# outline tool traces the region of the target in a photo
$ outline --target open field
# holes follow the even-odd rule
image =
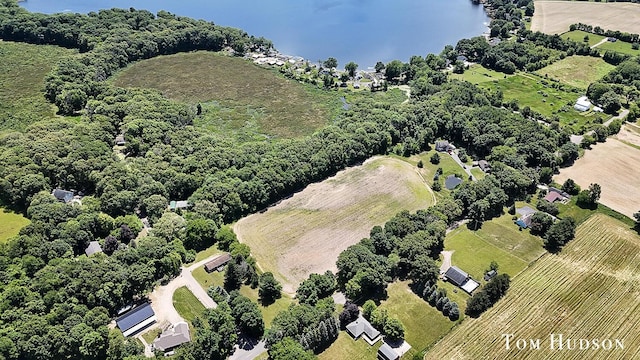
[[[205,309],[204,305],[200,302],[186,286],[184,286],[179,288],[174,292],[173,297],[173,304],[176,310],[180,316],[190,323],[197,317],[203,314]]]
[[[494,82],[481,83],[479,86],[493,90],[499,89],[503,92],[505,101],[516,100],[521,108],[526,106],[550,119],[554,116],[558,116],[561,126],[570,126],[575,133],[583,133],[590,124],[595,123],[596,117],[592,111],[581,113],[575,110],[573,106],[577,98],[584,94],[584,90],[568,85],[561,85],[560,89],[552,87],[554,82],[539,76],[532,74],[519,73],[514,76]]]
[[[600,79],[616,67],[605,62],[602,58],[583,56],[571,56],[556,62],[541,69],[536,71],[537,74],[555,79],[563,83],[586,90],[590,84]]]
[[[640,55],[640,50],[634,50],[631,43],[625,42],[619,40],[615,42],[611,42],[607,41],[602,43],[596,47],[602,55],[605,51],[610,50],[631,55]],[[599,43],[607,37],[604,36],[577,30],[573,31],[569,31],[561,35],[562,38],[569,39],[582,43],[585,36],[588,36],[588,44],[591,46],[595,45]]]
[[[578,23],[582,23],[594,26],[599,26],[604,29],[633,33],[640,33],[640,23],[637,18],[640,18],[640,4],[624,3],[614,3],[559,1],[535,1],[535,11],[532,20],[531,31],[539,31],[550,34],[559,34],[568,31],[571,24]]]
[[[398,212],[405,209],[412,211],[428,207],[434,200],[430,190],[414,167],[407,162],[388,157],[376,157],[366,161],[363,165],[350,168],[323,182],[310,185],[301,192],[262,213],[251,215],[242,219],[235,224],[234,229],[240,241],[248,244],[262,271],[272,271],[283,284],[284,292],[295,293],[295,287],[311,273],[322,273],[328,270],[336,271],[335,262],[340,252],[368,235],[373,226],[383,224]]]
[[[448,73],[450,79],[456,79],[469,82],[476,85],[481,83],[499,80],[507,77],[512,76],[489,69],[486,68],[479,64],[475,64],[471,66],[470,65],[469,69],[465,70],[463,74]]]
[[[595,34],[579,30],[573,31],[567,31],[560,36],[564,39],[570,39],[576,42],[580,43],[584,43],[584,37],[588,35],[588,43],[590,47],[597,44],[605,38],[605,36]]]
[[[21,215],[11,212],[9,212],[2,208],[0,208],[0,244],[6,241],[12,237],[18,235],[21,228],[29,224],[31,221]]]
[[[546,254],[531,267],[514,279],[507,294],[498,304],[476,319],[468,318],[427,353],[425,359],[632,359],[640,357],[640,333],[636,330],[640,324],[640,276],[636,273],[640,263],[640,236],[618,221],[601,214],[597,214],[578,227],[575,239],[566,246],[559,255]],[[604,339],[623,339],[624,350],[594,350],[550,351],[550,334],[563,334],[565,338]],[[516,339],[540,339],[540,350],[506,350],[501,334],[514,334]]]
[[[372,346],[371,346],[363,339],[359,339],[356,341],[345,331],[340,331],[339,335],[332,345],[318,355],[318,360],[333,360],[338,359],[361,360],[367,360],[376,359],[378,349],[382,345],[381,341]]]
[[[0,46],[0,57],[2,61],[0,65],[0,130],[22,130],[29,124],[54,117],[57,109],[45,99],[43,93],[45,76],[49,73],[54,65],[62,58],[76,53],[76,51],[53,46],[27,44],[1,41]]]
[[[554,181],[560,184],[570,177],[585,190],[592,183],[598,183],[602,189],[600,200],[601,203],[627,216],[632,217],[634,213],[640,210],[637,199],[640,199],[640,179],[637,172],[640,167],[640,149],[628,145],[614,138],[610,138],[604,143],[599,143],[593,146],[592,150],[586,151],[583,157],[577,160],[574,165],[568,168],[561,169],[560,173],[554,177]]]
[[[245,137],[260,134],[283,137],[295,137],[309,134],[328,123],[333,113],[342,108],[339,99],[335,94],[308,87],[278,75],[272,70],[265,69],[245,60],[210,52],[196,52],[157,57],[136,63],[119,73],[113,80],[114,85],[125,87],[141,87],[158,89],[168,98],[192,104],[202,103],[203,115],[196,120],[196,125],[214,131],[225,133],[232,132]]]
[[[499,265],[499,271],[508,274],[513,277],[522,271],[533,261],[540,257],[544,252],[541,238],[532,235],[527,231],[519,231],[517,225],[513,224],[512,215],[506,214],[501,217],[484,222],[481,228],[476,231],[469,230],[465,225],[449,233],[445,239],[445,250],[454,251],[452,255],[452,264],[467,272],[475,279],[481,282],[485,272],[489,267],[491,261],[496,261]]]

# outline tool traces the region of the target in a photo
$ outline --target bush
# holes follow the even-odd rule
[[[439,164],[441,159],[440,160],[440,156],[436,151],[430,158],[430,162],[435,165]]]

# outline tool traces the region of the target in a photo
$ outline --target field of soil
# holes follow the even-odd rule
[[[533,265],[514,279],[506,296],[495,306],[476,319],[467,318],[428,352],[424,359],[640,359],[640,334],[637,330],[640,325],[640,276],[637,271],[640,266],[640,236],[619,221],[602,214],[596,214],[578,227],[575,239],[567,245],[559,255],[546,254]],[[566,343],[563,350],[551,350],[550,334],[562,334],[565,339],[609,339],[622,341],[625,349],[599,350],[566,350]],[[528,348],[529,339],[540,339],[540,350]],[[505,345],[502,334],[514,334],[509,351]],[[527,348],[517,349],[514,343],[517,339],[527,339]]]
[[[602,189],[600,200],[601,203],[631,218],[640,208],[640,178],[638,174],[640,167],[640,148],[634,147],[614,138],[610,138],[604,143],[599,143],[593,146],[591,150],[586,151],[583,157],[577,160],[573,166],[561,170],[559,174],[553,178],[558,183],[563,183],[566,179],[571,178],[585,190],[592,183],[598,183]],[[640,143],[640,135],[630,132],[622,132],[629,143],[635,142]]]
[[[335,263],[339,254],[349,246],[368,236],[370,229],[374,226],[383,224],[403,208],[412,211],[427,207],[433,203],[433,196],[429,188],[413,166],[402,160],[386,157],[377,157],[367,161],[362,165],[342,171],[335,176],[320,183],[312,184],[301,192],[262,213],[250,215],[237,222],[234,229],[240,241],[249,244],[261,270],[273,272],[283,284],[283,291],[293,293],[298,284],[312,273],[322,273],[328,270],[336,271]]]
[[[618,30],[623,32],[636,33],[640,33],[640,4],[624,3],[607,3],[576,1],[535,1],[535,10],[531,25],[531,31],[539,31],[550,34],[559,34],[569,31],[569,25],[577,23],[582,23],[601,27],[608,30]]]

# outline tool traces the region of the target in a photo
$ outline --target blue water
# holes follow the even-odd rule
[[[155,13],[159,10],[165,10],[175,14],[211,21],[220,25],[238,27],[255,36],[263,36],[273,41],[276,48],[282,53],[300,56],[313,61],[334,57],[338,59],[340,68],[349,61],[355,61],[361,70],[372,66],[378,61],[387,62],[396,58],[405,62],[413,55],[424,56],[429,53],[438,53],[448,44],[455,45],[459,39],[482,35],[489,20],[480,4],[475,6],[470,0],[187,0],[183,1],[167,0],[28,0],[21,3],[26,9],[35,12],[52,13],[66,11],[85,13],[111,7],[145,9]]]

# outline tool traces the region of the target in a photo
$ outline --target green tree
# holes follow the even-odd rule
[[[371,316],[373,312],[377,309],[377,307],[374,301],[370,299],[363,304],[362,309],[362,314],[365,319],[370,320],[371,320]]]
[[[324,66],[325,67],[329,69],[337,68],[338,64],[338,63],[337,59],[333,57],[330,57],[326,60],[325,60],[323,64]]]
[[[402,74],[404,67],[404,65],[401,61],[397,60],[393,60],[386,65],[385,72],[385,76],[388,82],[396,83],[400,80],[399,79]]]
[[[380,61],[378,61],[375,65],[375,67],[374,68],[377,73],[381,73],[385,68],[386,67],[384,63]]]
[[[143,200],[143,206],[151,224],[154,224],[163,214],[167,207],[168,201],[164,196],[155,194]]]
[[[580,185],[576,184],[574,180],[570,178],[568,178],[563,184],[561,189],[571,195],[576,195],[580,193]]]
[[[575,221],[572,217],[567,217],[552,224],[547,231],[544,236],[545,247],[552,252],[556,252],[560,250],[564,245],[574,238],[575,232]]]
[[[355,76],[357,68],[358,68],[358,64],[357,64],[354,62],[350,62],[345,65],[345,69],[350,77],[352,78]]]
[[[257,304],[253,302],[248,298],[239,294],[237,291],[232,292],[229,300],[229,304],[231,308],[231,313],[239,330],[244,334],[257,339],[262,337],[264,330],[264,322],[262,314],[259,309]]]
[[[187,221],[184,245],[188,249],[192,249],[199,251],[207,248],[215,243],[217,232],[218,234],[218,228],[214,221],[208,219],[198,218],[193,220]]]
[[[401,321],[396,318],[388,318],[383,327],[383,331],[387,340],[392,343],[398,342],[404,340],[405,328]]]
[[[281,340],[270,347],[268,351],[269,359],[274,360],[311,360],[316,359],[316,356],[310,351],[303,348],[301,344],[289,337],[286,337]]]
[[[440,160],[440,156],[436,151],[430,158],[430,162],[435,165],[439,164],[441,159]]]
[[[282,288],[281,284],[277,281],[271,272],[266,272],[260,275],[259,282],[259,287],[258,292],[260,300],[265,306],[274,302],[281,297],[281,292]]]

